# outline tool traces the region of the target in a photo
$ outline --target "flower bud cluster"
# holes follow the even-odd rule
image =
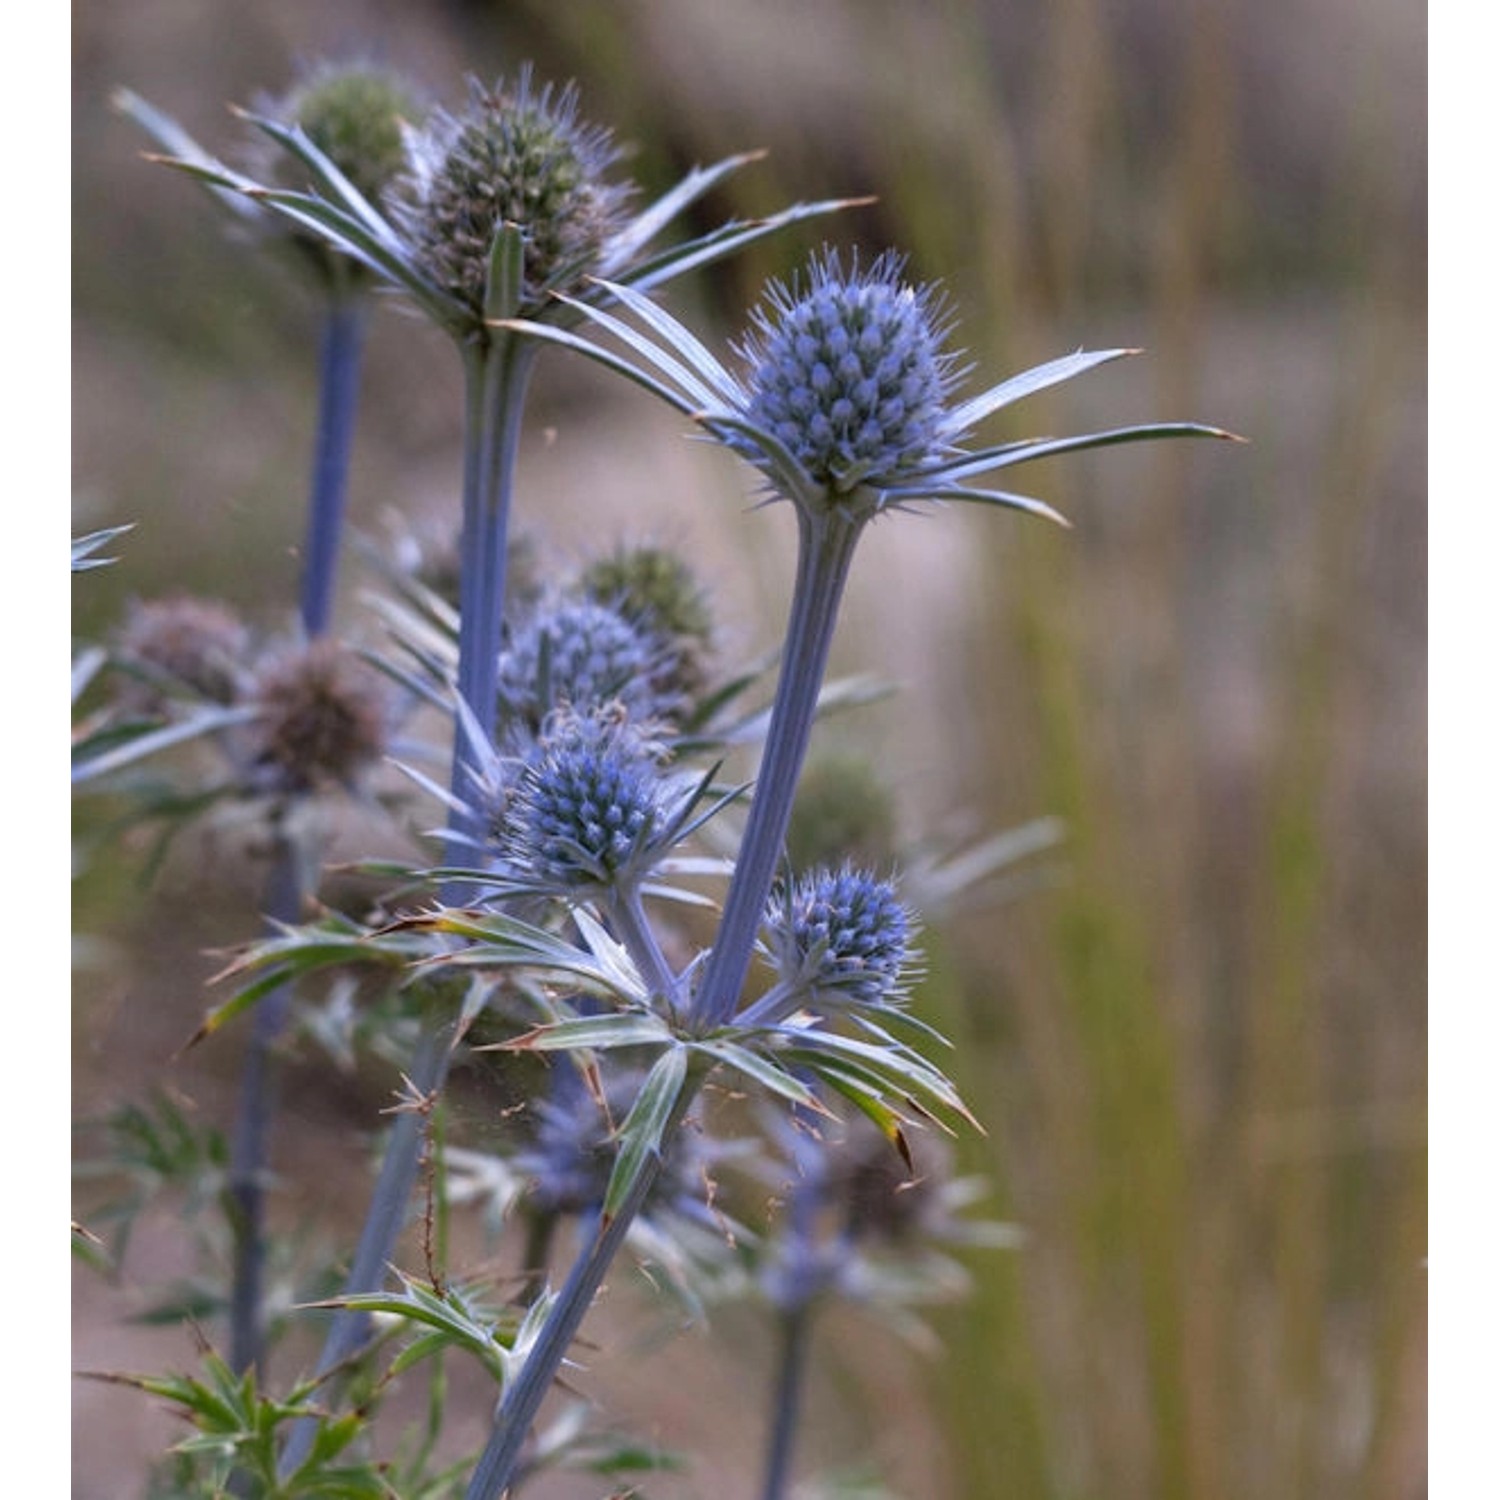
[[[166,712],[171,696],[183,693],[223,705],[234,701],[241,689],[250,637],[246,624],[232,609],[217,601],[186,595],[176,595],[157,600],[133,602],[114,641],[113,655],[127,674],[117,692],[117,704],[124,713],[158,717]]]
[[[358,191],[374,204],[407,165],[405,130],[417,120],[422,110],[410,86],[395,73],[367,64],[324,64],[317,67],[267,112],[274,118],[299,126]]]
[[[663,659],[655,677],[664,700],[692,704],[706,689],[713,638],[713,620],[707,597],[688,565],[675,553],[661,546],[641,545],[621,548],[594,561],[582,573],[578,586],[584,597],[611,608],[659,643]]]
[[[117,713],[166,718],[180,699],[182,707],[201,712],[206,705],[250,711],[249,722],[222,739],[246,791],[279,795],[353,783],[386,752],[391,705],[384,681],[354,650],[326,637],[308,644],[260,646],[254,642],[249,627],[234,610],[217,601],[182,595],[133,604],[111,650],[120,672],[114,694]]]
[[[898,850],[896,808],[889,789],[878,777],[868,759],[846,752],[827,752],[808,761],[799,783],[787,835],[787,857],[795,870],[844,862],[866,867],[891,865]]]
[[[565,599],[538,609],[519,624],[500,662],[499,689],[502,721],[537,733],[555,708],[567,706],[582,713],[617,701],[634,721],[642,723],[671,717],[678,702],[662,693],[658,685],[664,661],[661,646],[652,633],[611,606],[586,599]]]

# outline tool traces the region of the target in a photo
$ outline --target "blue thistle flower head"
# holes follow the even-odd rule
[[[501,658],[498,686],[504,717],[537,733],[555,708],[568,706],[581,714],[617,702],[637,723],[670,717],[675,705],[660,692],[660,646],[653,636],[615,609],[593,600],[566,600],[536,611],[520,625]]]
[[[559,714],[526,761],[511,794],[499,837],[502,855],[541,889],[568,896],[628,885],[640,879],[661,848],[660,835],[671,820],[672,800],[655,757],[642,739],[617,712],[582,716]]]
[[[1018,373],[964,400],[951,399],[967,370],[945,346],[953,320],[937,286],[905,281],[903,258],[887,251],[864,267],[855,256],[846,270],[836,251],[826,250],[788,283],[773,282],[736,350],[741,369],[728,369],[693,332],[631,286],[600,277],[595,284],[622,307],[630,320],[561,294],[561,306],[629,346],[627,357],[564,328],[522,319],[499,320],[498,326],[575,350],[649,389],[756,466],[772,493],[792,501],[806,518],[835,516],[858,527],[878,514],[934,501],[976,502],[1064,521],[1047,503],[1012,491],[975,485],[980,476],[1055,455],[1144,440],[1184,437],[1234,438],[1222,429],[1186,422],[1149,423],[1060,438],[1035,438],[970,449],[966,440],[986,417],[1022,399],[1139,350],[1080,351]]]
[[[916,923],[889,881],[846,865],[837,871],[820,867],[780,886],[771,897],[763,926],[764,945],[778,971],[780,984],[789,991],[811,991],[824,1003],[838,999],[855,1005],[882,1006],[902,999]]]
[[[749,370],[746,409],[747,420],[776,438],[816,483],[842,495],[858,485],[893,482],[950,452],[955,435],[947,424],[948,402],[956,380],[955,357],[942,348],[952,322],[941,296],[933,286],[915,287],[903,279],[903,258],[888,251],[863,269],[855,255],[846,273],[836,251],[825,250],[800,278],[770,284],[739,351]]]

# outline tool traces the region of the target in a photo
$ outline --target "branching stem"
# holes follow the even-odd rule
[[[723,915],[697,994],[693,1020],[702,1031],[726,1023],[737,1009],[783,845],[816,711],[842,595],[864,518],[835,507],[813,514],[799,509],[799,548],[796,580],[781,668],[766,745],[736,867],[727,893]]]
[[[698,996],[695,1024],[705,1032],[732,1016],[749,967],[755,939],[780,853],[815,714],[841,599],[863,518],[835,508],[811,516],[800,510],[798,571],[779,680],[755,797],[718,934]],[[661,1169],[672,1135],[702,1084],[703,1074],[688,1076],[655,1156],[650,1158],[614,1218],[591,1233],[519,1374],[506,1390],[489,1443],[471,1481],[466,1500],[497,1500],[514,1484],[530,1427],[604,1276]]]
[[[466,413],[464,457],[464,506],[461,554],[458,692],[479,723],[488,727],[495,719],[504,598],[508,522],[525,393],[535,351],[503,334],[465,348]],[[370,1206],[344,1290],[347,1297],[379,1289],[401,1230],[419,1166],[423,1120],[418,1111],[407,1110],[396,1115]],[[442,1092],[457,1035],[457,1020],[449,1008],[434,1003],[425,1014],[409,1077],[418,1097],[435,1100]],[[473,842],[482,835],[484,814],[472,792],[468,748],[456,733],[450,786],[460,806],[449,817],[447,860],[454,865],[473,863]],[[316,1369],[326,1374],[364,1341],[367,1316],[345,1308],[336,1313]],[[282,1473],[290,1472],[307,1455],[314,1434],[310,1424],[301,1422],[294,1430],[283,1458]],[[468,887],[452,884],[439,895],[444,905],[463,905],[469,897]]]
[[[265,1246],[264,1200],[270,1136],[275,1106],[275,1046],[287,1022],[292,994],[289,983],[266,995],[257,1006],[241,1072],[241,1092],[232,1140],[226,1193],[233,1238],[233,1262],[230,1319],[230,1363],[237,1373],[256,1365],[264,1379],[264,1280]],[[276,814],[271,869],[267,878],[265,915],[271,923],[294,923],[300,918],[303,897],[302,860],[293,836],[284,828],[285,809]]]

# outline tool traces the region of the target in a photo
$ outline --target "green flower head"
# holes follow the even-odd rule
[[[514,83],[498,82],[491,88],[471,79],[469,107],[457,116],[438,110],[413,140],[413,165],[391,194],[391,213],[412,244],[417,263],[435,284],[483,316],[492,249],[502,225],[516,224],[523,239],[522,304],[537,307],[553,289],[575,290],[600,265],[606,244],[622,224],[626,190],[604,179],[619,155],[609,131],[578,119],[576,87],[534,86],[530,69],[522,67]]]
[[[407,164],[405,131],[419,119],[421,110],[413,90],[398,75],[370,65],[320,63],[270,111],[288,124],[299,127],[362,195],[375,202]]]

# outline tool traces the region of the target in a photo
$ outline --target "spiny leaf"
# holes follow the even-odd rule
[[[774,1061],[734,1041],[710,1038],[692,1043],[693,1050],[704,1054],[740,1073],[773,1093],[794,1103],[822,1114],[828,1113],[815,1094],[807,1085]]]
[[[650,1161],[658,1155],[666,1128],[678,1104],[686,1078],[689,1048],[678,1044],[662,1054],[652,1068],[618,1134],[618,1152],[607,1188],[602,1210],[602,1220],[606,1223],[612,1220],[637,1186]]]
[[[672,1034],[666,1023],[658,1017],[633,1013],[620,1013],[595,1017],[586,1017],[539,1026],[506,1041],[475,1047],[473,1051],[556,1051],[582,1049],[603,1049],[626,1046],[659,1044],[672,1041]]]

